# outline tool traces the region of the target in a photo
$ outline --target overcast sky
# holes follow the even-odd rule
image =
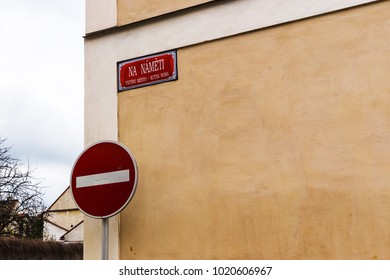
[[[83,148],[83,52],[84,18],[84,0],[0,0],[1,4],[0,15],[0,138],[7,138],[5,146],[12,146],[11,155],[36,168],[34,176],[43,180],[41,186],[45,187],[45,200],[48,207],[69,185],[69,177],[74,161]]]

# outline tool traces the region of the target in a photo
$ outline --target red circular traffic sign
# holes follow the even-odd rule
[[[79,156],[74,164],[71,174],[70,184],[73,198],[76,204],[83,213],[93,218],[106,218],[114,216],[125,208],[133,197],[136,189],[138,178],[138,173],[136,161],[127,147],[120,143],[109,141],[102,141],[94,144],[86,148]]]

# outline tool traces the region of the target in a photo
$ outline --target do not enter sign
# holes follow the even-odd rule
[[[84,214],[93,218],[108,218],[114,216],[125,208],[133,197],[137,186],[138,174],[137,165],[135,160],[131,153],[123,144],[109,141],[105,141],[96,143],[88,147],[78,157],[73,167],[71,174],[70,184],[73,197],[76,204]]]

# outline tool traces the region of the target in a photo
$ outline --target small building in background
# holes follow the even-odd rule
[[[70,187],[69,186],[45,212],[49,214],[44,222],[44,228],[43,239],[48,240],[70,242],[83,242],[83,226],[84,216],[80,210],[77,207],[72,198]]]

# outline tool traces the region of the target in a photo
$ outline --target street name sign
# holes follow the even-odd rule
[[[119,92],[132,89],[156,84],[166,82],[173,81],[178,79],[177,66],[177,51],[170,51],[156,54],[123,61],[117,63],[118,77],[118,90]]]
[[[91,145],[84,150],[75,161],[71,174],[70,182],[71,190],[75,203],[83,213],[90,217],[103,219],[111,217],[123,210],[128,204],[132,198],[136,189],[138,178],[138,173],[137,164],[129,149],[121,143],[110,141],[103,141]]]

